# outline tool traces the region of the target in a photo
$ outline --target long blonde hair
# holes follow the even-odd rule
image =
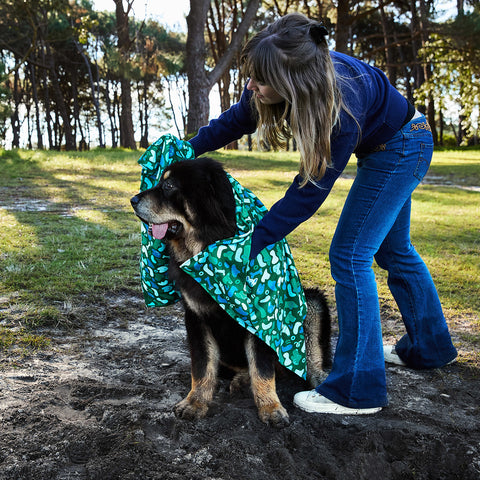
[[[326,40],[324,35],[326,32],[320,24],[299,13],[291,13],[279,19],[250,39],[242,51],[242,63],[245,74],[257,82],[267,85],[274,89],[286,101],[278,104],[264,104],[253,96],[254,105],[258,113],[258,128],[260,137],[275,149],[284,146],[287,139],[293,135],[297,143],[301,156],[299,173],[303,176],[302,187],[310,180],[320,180],[330,162],[330,137],[334,126],[339,120],[339,114],[344,105]]]

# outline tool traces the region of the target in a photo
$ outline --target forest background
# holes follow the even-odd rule
[[[181,138],[187,138],[209,121],[212,89],[218,92],[217,101],[221,111],[239,100],[245,81],[239,69],[240,50],[246,39],[280,16],[293,11],[303,12],[311,18],[323,21],[329,30],[329,42],[332,49],[353,55],[382,69],[391,81],[418,109],[427,115],[437,145],[477,145],[479,137],[480,70],[480,1],[379,0],[369,1],[341,0],[190,0],[186,32],[163,25],[153,18],[135,18],[132,7],[141,0],[112,0],[112,11],[95,11],[91,0],[3,0],[0,5],[0,146],[11,148],[83,150],[95,147],[146,148],[158,132],[170,130]],[[250,140],[239,147],[254,146]],[[165,2],[165,9],[176,7]]]

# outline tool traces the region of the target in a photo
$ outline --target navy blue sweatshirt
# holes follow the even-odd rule
[[[269,211],[256,227],[253,235],[251,258],[253,258],[266,246],[280,240],[315,213],[329,194],[336,180],[345,168],[352,153],[366,151],[389,140],[404,124],[409,108],[407,100],[391,85],[383,72],[376,68],[346,55],[334,51],[330,53],[337,75],[342,79],[340,83],[343,99],[361,128],[361,134],[356,123],[344,110],[340,114],[340,128],[334,127],[331,137],[331,166],[327,168],[324,176],[316,182],[310,181],[300,189],[302,178],[298,174],[283,198],[273,205]],[[257,127],[251,99],[253,93],[245,88],[239,102],[200,129],[198,133],[190,142],[197,156],[224,146],[246,134],[254,133]]]

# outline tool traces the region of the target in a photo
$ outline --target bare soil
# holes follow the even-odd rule
[[[50,348],[31,354],[15,352],[0,358],[0,480],[135,479],[229,480],[302,479],[449,479],[476,480],[480,479],[480,378],[478,366],[462,360],[446,368],[430,371],[418,371],[387,365],[390,405],[374,416],[342,416],[309,414],[296,409],[292,403],[293,394],[305,388],[303,381],[284,371],[277,380],[279,395],[290,416],[291,424],[284,429],[275,429],[260,423],[251,395],[229,396],[227,380],[222,381],[208,417],[200,421],[190,422],[176,419],[171,408],[189,392],[189,358],[186,345],[181,305],[147,311],[139,292],[120,292],[69,310],[70,321],[84,326],[69,331],[51,328],[45,335],[52,339]],[[389,323],[387,331],[401,334],[400,322],[385,311]]]

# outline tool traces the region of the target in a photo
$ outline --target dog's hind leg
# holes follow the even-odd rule
[[[186,325],[191,357],[191,389],[187,397],[174,406],[174,412],[177,417],[191,420],[201,418],[206,416],[210,404],[217,384],[220,352],[218,346],[209,328],[195,318],[186,311]]]
[[[307,315],[304,322],[304,328],[306,345],[307,365],[307,381],[313,389],[320,384],[327,376],[326,369],[331,366],[331,349],[330,345],[331,329],[331,320],[327,302],[323,294],[317,289],[305,289],[305,294],[307,302]]]
[[[254,398],[258,411],[258,415],[262,422],[269,424],[275,427],[283,427],[289,424],[289,420],[288,413],[282,405],[276,392],[275,377],[275,353],[266,345],[262,341],[250,334],[246,339],[246,352],[248,360],[251,383]]]

